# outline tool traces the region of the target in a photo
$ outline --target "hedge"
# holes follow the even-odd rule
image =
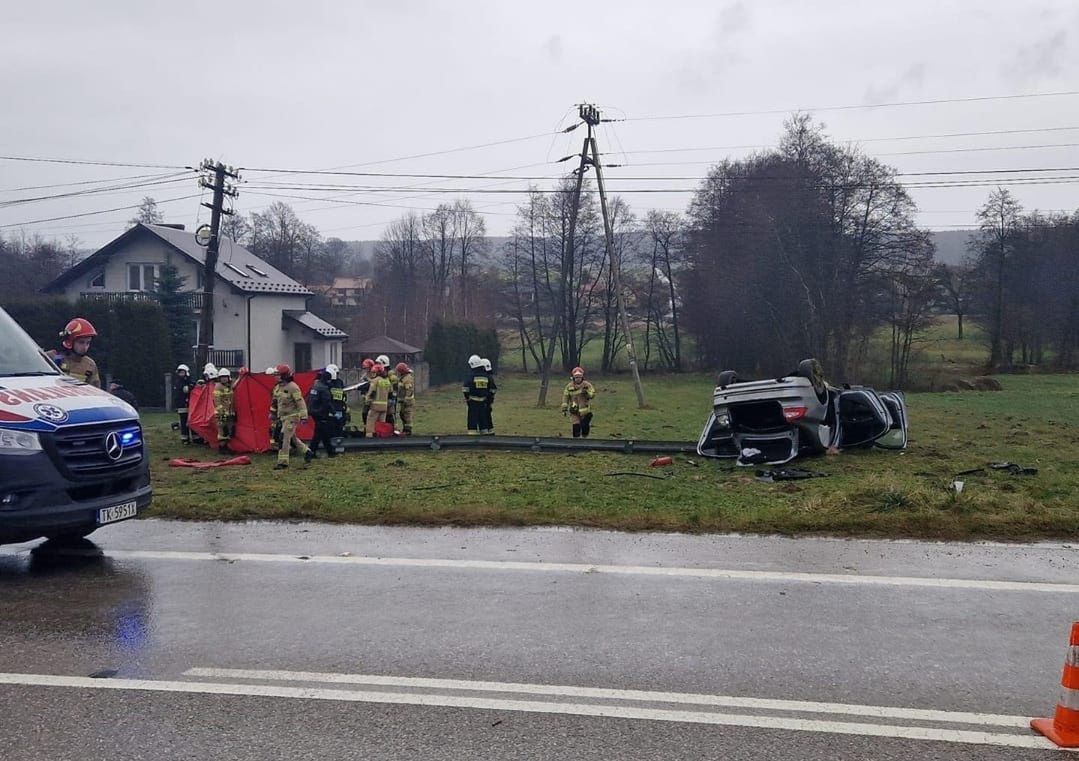
[[[48,351],[60,348],[59,333],[72,317],[80,316],[89,320],[98,332],[89,354],[98,364],[102,377],[120,381],[136,398],[141,406],[164,406],[164,375],[172,370],[171,346],[167,321],[160,306],[152,302],[129,302],[110,304],[97,300],[80,300],[74,304],[60,298],[4,304],[4,308],[40,346]]]
[[[424,350],[424,357],[430,367],[431,386],[461,381],[467,370],[467,358],[474,353],[489,359],[497,370],[500,348],[497,334],[494,329],[485,329],[469,323],[445,323],[437,320],[431,327]]]

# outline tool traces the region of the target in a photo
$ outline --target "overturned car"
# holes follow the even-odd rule
[[[861,386],[837,388],[825,383],[819,361],[807,358],[791,375],[772,379],[743,381],[731,370],[721,372],[713,396],[713,410],[698,442],[697,451],[701,456],[737,459],[739,465],[783,464],[799,456],[821,454],[829,450],[871,447],[898,450],[906,448],[908,429],[906,404],[902,392],[879,393],[870,388]]]

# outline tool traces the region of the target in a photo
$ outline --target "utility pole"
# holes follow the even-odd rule
[[[207,243],[201,243],[202,227],[196,233],[196,240],[207,247],[203,275],[203,298],[199,337],[196,352],[196,369],[200,374],[208,359],[209,348],[213,345],[214,289],[219,249],[219,235],[221,214],[231,215],[234,211],[224,208],[224,197],[234,198],[239,194],[236,185],[226,182],[226,177],[237,181],[240,176],[236,169],[206,158],[200,165],[199,169],[203,173],[199,181],[199,186],[213,191],[213,204],[201,203],[203,207],[211,209],[211,221],[209,226]]]
[[[587,135],[582,153],[582,162],[574,205],[574,213],[571,219],[571,235],[579,202],[580,178],[583,173],[586,161],[595,169],[604,225],[609,265],[611,269],[613,283],[616,293],[618,317],[626,342],[627,359],[631,369],[639,408],[646,409],[647,405],[641,380],[631,331],[625,306],[624,293],[621,284],[621,259],[615,245],[612,222],[607,202],[602,170],[602,165],[593,128],[602,122],[600,111],[593,105],[582,103],[579,107],[579,116],[587,126]]]

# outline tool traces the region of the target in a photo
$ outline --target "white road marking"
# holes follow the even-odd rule
[[[302,682],[484,692],[519,693],[530,695],[683,704],[870,717],[1019,728],[1028,728],[1029,717],[993,714],[908,708],[703,694],[681,693],[554,685],[390,676],[296,671],[213,668],[191,668],[183,676],[216,679],[236,679]]]
[[[243,684],[125,679],[97,679],[86,677],[34,674],[0,673],[0,684],[84,689],[125,690],[374,703],[568,715],[687,723],[891,738],[1020,748],[1053,749],[1057,746],[1042,736],[960,730],[790,718],[615,706],[454,696]]]
[[[994,591],[1056,593],[1079,593],[1079,584],[978,579],[968,579],[765,571],[685,567],[639,566],[567,563],[388,557],[305,555],[254,553],[226,553],[143,550],[107,550],[106,556],[118,559],[194,561],[237,561],[298,564],[324,564],[354,566],[408,567],[412,568],[577,573],[654,576],[761,582],[790,582]]]

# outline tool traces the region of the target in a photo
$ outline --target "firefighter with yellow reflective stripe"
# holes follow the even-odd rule
[[[371,369],[371,384],[366,396],[367,401],[370,407],[367,417],[365,430],[368,437],[374,436],[376,424],[386,421],[390,397],[392,392],[392,384],[386,376],[386,370],[381,364],[375,363]]]
[[[593,414],[591,410],[591,403],[596,394],[594,386],[586,380],[583,368],[575,367],[571,372],[571,380],[564,389],[561,408],[563,415],[569,414],[572,422],[572,433],[574,438],[589,437]]]
[[[273,422],[281,424],[281,443],[274,469],[283,469],[288,467],[291,450],[293,446],[309,461],[314,458],[307,456],[312,454],[308,446],[296,434],[296,428],[307,420],[308,410],[302,393],[293,378],[293,371],[289,365],[283,363],[276,366],[278,381],[272,392],[270,417]]]
[[[491,387],[490,377],[485,370],[483,359],[473,353],[468,360],[469,371],[465,377],[462,389],[467,408],[467,434],[472,435],[479,435],[494,431],[486,429],[487,411],[491,393]]]
[[[335,364],[328,364],[325,369],[330,376],[329,387],[331,399],[331,414],[334,431],[333,436],[338,439],[344,436],[344,429],[350,418],[350,410],[348,405],[344,382],[340,375],[340,368]],[[340,442],[334,442],[334,449],[338,446]]]
[[[231,373],[227,368],[223,368],[218,371],[212,394],[217,430],[218,448],[220,452],[224,453],[228,451],[228,446],[235,429],[236,416],[234,400],[234,391],[231,381]]]
[[[412,434],[414,408],[415,404],[415,380],[412,370],[407,363],[401,362],[396,365],[395,370],[398,377],[397,388],[397,407],[403,433],[407,436]]]

